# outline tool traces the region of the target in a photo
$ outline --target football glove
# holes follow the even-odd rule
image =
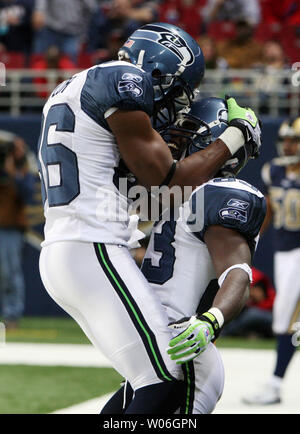
[[[168,326],[174,330],[184,330],[180,334],[173,338],[169,343],[169,347],[167,352],[172,360],[176,360],[176,364],[182,364],[194,359],[196,357],[206,349],[209,342],[214,341],[219,334],[220,328],[216,318],[210,312],[206,312],[199,316],[193,316],[189,318],[183,318],[178,321],[170,323]]]
[[[236,101],[233,97],[226,96],[227,105],[228,109],[228,121],[230,126],[238,127],[243,134],[245,141],[245,146],[249,155],[253,158],[257,158],[260,152],[261,142],[261,123],[257,117],[252,109],[248,108],[244,108],[239,106]]]

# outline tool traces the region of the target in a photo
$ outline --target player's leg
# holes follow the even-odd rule
[[[277,252],[274,256],[275,282],[276,288],[276,295],[274,303],[273,316],[273,330],[277,337],[276,360],[275,367],[271,381],[274,386],[278,390],[279,397],[281,393],[281,384],[296,348],[293,344],[292,340],[292,336],[294,332],[293,325],[298,320],[300,313],[300,286],[298,276],[298,270],[300,262],[300,248],[289,252]]]
[[[182,366],[184,374],[183,392],[182,403],[175,413],[188,414],[210,414],[214,409],[223,392],[224,384],[224,369],[222,360],[219,352],[213,344],[210,344],[206,350],[198,357]],[[133,396],[133,391],[130,384],[127,383],[114,394],[102,409],[102,413],[109,414],[120,414],[125,412]]]
[[[126,248],[113,245],[109,245],[75,242],[59,242],[43,248],[40,261],[41,276],[47,290],[57,303],[77,321],[93,344],[102,351],[121,375],[129,380],[135,391],[135,406],[127,411],[144,412],[157,412],[162,404],[164,394],[171,394],[177,387],[177,379],[181,373],[179,367],[169,359],[165,351],[171,336],[167,326],[168,320],[159,300],[153,293],[148,283],[137,267],[134,261]],[[148,388],[145,394],[144,387],[156,384],[152,396]],[[137,393],[137,389],[143,389],[143,393]]]
[[[244,398],[244,403],[267,405],[281,402],[282,382],[295,351],[295,347],[292,342],[292,335],[294,332],[291,326],[296,322],[300,312],[300,286],[298,278],[298,271],[300,260],[300,249],[296,249],[288,252],[275,252],[274,259],[275,280],[276,294],[273,310],[273,323],[272,327],[277,340],[276,357],[275,367],[271,376],[265,385],[256,393]]]
[[[25,285],[22,267],[22,258],[23,234],[17,230],[2,230],[0,233],[0,241],[1,247],[0,252],[0,256],[2,283],[2,312],[4,320],[8,326],[16,324],[22,315],[24,310],[24,303]]]
[[[223,392],[224,384],[224,369],[222,360],[219,352],[215,346],[211,342],[205,351],[198,356],[194,360],[183,365],[183,369],[185,377],[185,397],[184,402],[180,409],[180,413],[185,414],[210,414],[214,409]]]
[[[134,392],[131,386],[127,380],[125,380],[124,384],[120,387],[106,403],[101,410],[101,414],[124,414],[127,409],[133,398]]]
[[[180,405],[182,401],[182,396],[184,392],[183,381],[175,381],[171,382],[168,382],[152,384],[135,390],[133,398],[125,412],[125,414],[143,414],[147,413],[156,414],[170,414],[175,412],[175,411]]]

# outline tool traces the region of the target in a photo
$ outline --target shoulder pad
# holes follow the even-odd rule
[[[262,193],[254,187],[244,181],[238,180],[228,180],[220,181],[222,178],[210,181],[194,191],[189,201],[190,213],[187,221],[187,225],[190,231],[202,241],[204,241],[204,234],[208,227],[212,225],[218,225],[234,229],[245,235],[246,238],[255,238],[258,234],[266,213],[266,206],[265,199]]]
[[[88,70],[86,80],[81,93],[81,108],[94,120],[106,129],[110,129],[105,119],[105,114],[111,107],[127,110],[138,110],[145,111],[150,117],[152,114],[154,101],[152,81],[150,75],[133,65],[127,62],[108,62]]]

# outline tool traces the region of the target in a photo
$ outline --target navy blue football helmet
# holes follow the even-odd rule
[[[163,130],[161,134],[166,142],[168,143],[174,157],[178,160],[184,155],[185,157],[205,148],[222,134],[228,126],[228,113],[227,104],[224,99],[212,97],[200,99],[198,96],[193,103],[190,109],[184,109],[178,114],[178,118],[174,125]],[[246,147],[242,147],[223,165],[217,176],[236,176],[247,163],[250,157],[247,151]]]
[[[152,23],[144,26],[134,32],[128,39],[120,49],[118,53],[119,60],[130,60],[132,64],[135,64],[145,71],[151,74],[154,88],[155,111],[153,115],[153,123],[154,127],[174,123],[176,119],[176,113],[185,106],[190,105],[193,98],[193,92],[199,85],[203,77],[205,68],[204,58],[201,49],[195,40],[187,33],[178,27],[165,23]]]

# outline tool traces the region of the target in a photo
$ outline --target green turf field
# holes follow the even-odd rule
[[[74,320],[68,317],[59,318],[55,317],[25,317],[20,322],[19,328],[11,330],[7,330],[6,335],[6,342],[22,342],[45,343],[59,343],[82,344],[90,343],[80,328]]]
[[[0,365],[0,414],[12,414],[20,413],[24,414],[41,413],[47,413],[79,403],[107,393],[118,388],[121,378],[113,369],[107,368],[48,367],[42,366],[10,365]],[[89,342],[75,321],[68,317],[60,318],[47,318],[27,317],[22,320],[18,329],[6,331],[6,342],[19,342],[73,344],[88,344]],[[275,349],[275,339],[260,340],[262,339],[254,339],[220,337],[217,342],[217,346],[221,348]]]
[[[85,344],[90,343],[80,328],[74,320],[68,317],[59,318],[37,317],[26,317],[21,320],[20,327],[15,330],[7,330],[6,337],[7,342],[23,342],[46,343],[58,343],[81,344]],[[275,339],[252,339],[224,337],[220,337],[217,343],[218,347],[229,347],[261,349],[271,349],[275,348]]]
[[[82,402],[116,390],[119,386],[122,379],[119,374],[110,368],[86,368],[64,367],[48,367],[17,365],[0,365],[0,414],[44,414]]]

